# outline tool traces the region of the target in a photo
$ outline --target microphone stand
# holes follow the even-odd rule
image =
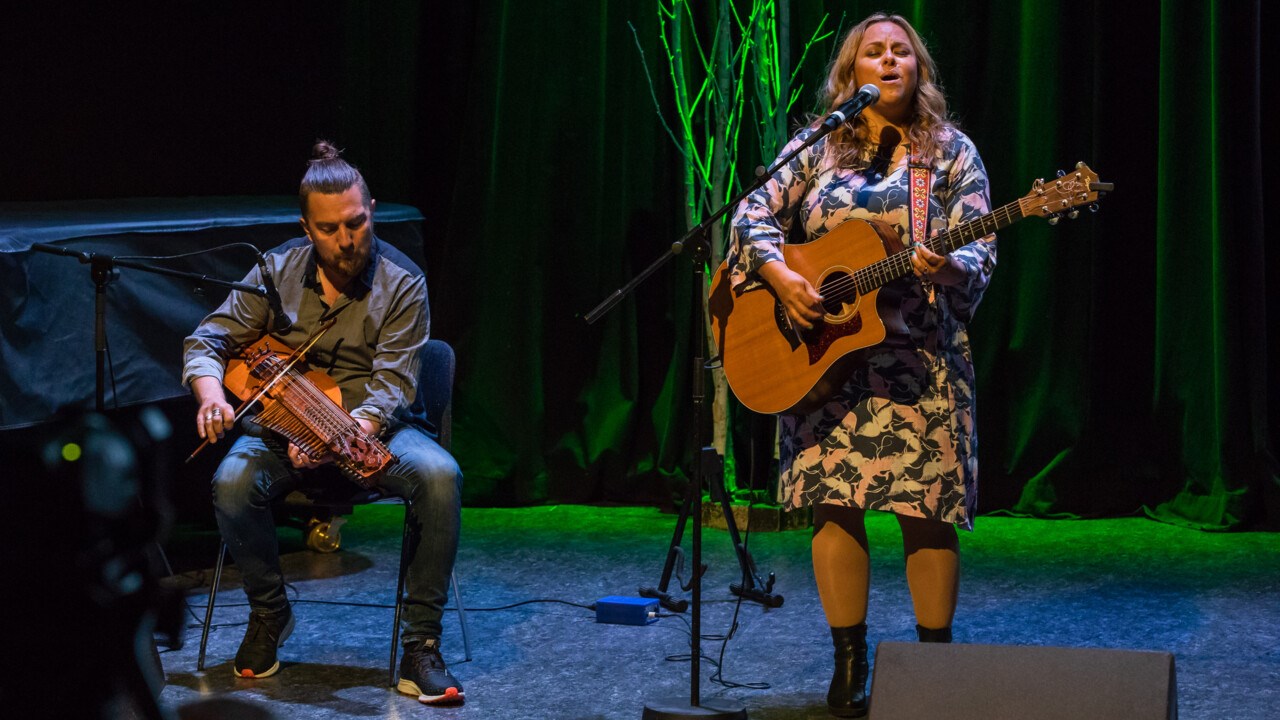
[[[214,278],[205,275],[150,266],[139,262],[96,253],[76,251],[44,243],[33,243],[30,249],[49,254],[70,257],[90,266],[91,276],[95,286],[94,322],[95,372],[95,393],[94,406],[97,413],[105,414],[105,387],[107,340],[106,326],[107,287],[118,275],[117,266],[192,280],[199,284],[226,287],[265,296],[267,292],[264,287]],[[154,683],[164,681],[156,645],[149,642],[150,652],[145,659],[133,647],[128,651],[131,662],[125,672],[123,691],[133,699],[140,713],[151,720],[166,720],[170,716],[158,703],[159,689]],[[170,566],[157,539],[154,545],[166,567]],[[143,666],[149,660],[155,671],[149,673]],[[165,630],[172,637],[177,636],[173,630]],[[151,609],[163,615],[160,609]]]
[[[216,286],[239,290],[267,297],[267,291],[263,286],[223,280],[200,274],[150,266],[139,262],[96,253],[81,252],[43,243],[33,243],[30,249],[50,254],[76,258],[80,263],[90,265],[91,275],[95,285],[95,326],[94,335],[95,357],[95,410],[100,413],[105,410],[105,377],[107,342],[106,331],[106,288],[118,276],[117,267],[122,267],[191,280],[199,284]]]
[[[840,124],[824,122],[804,142],[781,158],[770,168],[757,167],[753,183],[672,244],[669,250],[585,315],[587,324],[593,324],[657,270],[677,255],[688,253],[694,267],[692,342],[693,364],[691,433],[694,447],[700,449],[681,514],[695,517],[692,534],[691,628],[690,694],[687,699],[665,698],[645,705],[642,720],[747,720],[746,709],[739,703],[727,700],[701,701],[700,696],[701,575],[704,569],[701,562],[701,489],[710,474],[706,458],[715,452],[703,438],[703,420],[707,406],[705,375],[706,371],[703,290],[705,279],[705,265],[709,256],[708,231],[717,221],[749,195],[765,185],[775,172]],[[664,593],[680,538],[682,525],[677,528],[660,592],[664,599],[663,606],[670,608],[680,603]],[[757,593],[736,591],[758,601]],[[752,579],[744,563],[745,585]],[[772,577],[763,595],[768,597],[773,583]],[[733,518],[726,504],[726,520]]]

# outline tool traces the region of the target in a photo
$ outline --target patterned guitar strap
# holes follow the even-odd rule
[[[910,177],[911,236],[913,245],[924,245],[929,238],[929,194],[931,183],[931,164],[922,156],[915,154],[916,147],[913,142],[908,148]],[[937,351],[937,334],[941,331],[940,312],[938,305],[935,284],[922,277],[920,281],[930,307],[936,318],[935,327],[927,342],[927,355],[933,357],[931,373],[935,382],[939,381],[942,370],[940,357]]]
[[[908,149],[909,154],[911,222],[911,237],[913,246],[924,244],[928,239],[928,229],[929,189],[931,177],[931,168],[924,158],[916,155],[914,142]],[[920,280],[931,305],[935,302],[934,284],[926,279]]]

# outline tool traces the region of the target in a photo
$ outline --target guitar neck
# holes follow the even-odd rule
[[[1011,225],[1024,217],[1019,201],[1015,201],[973,220],[962,224],[927,240],[923,244],[935,254],[946,255],[963,246]],[[859,294],[865,294],[882,286],[887,283],[912,273],[913,269],[910,261],[911,248],[904,251],[891,255],[856,272],[858,290]]]

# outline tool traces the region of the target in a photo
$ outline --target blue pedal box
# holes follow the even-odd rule
[[[658,600],[646,598],[619,596],[608,596],[597,601],[596,606],[597,622],[640,626],[655,623],[657,619],[659,605]]]

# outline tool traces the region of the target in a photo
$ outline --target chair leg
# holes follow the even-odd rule
[[[464,642],[465,660],[469,662],[472,660],[472,656],[465,608],[456,576],[456,571],[451,573],[451,582],[453,589],[455,603],[458,611],[462,637]]]
[[[397,584],[389,667],[389,686],[395,687],[398,681],[397,665],[401,619],[404,597],[405,582],[408,565],[408,553],[410,534],[410,506],[407,498],[404,502],[405,513],[402,532],[401,553]]]
[[[410,528],[409,523],[409,502],[405,500],[405,515],[402,533],[401,555],[398,576],[389,667],[389,685],[394,688],[398,682],[397,663],[399,647],[399,637],[404,596],[405,581],[408,565],[408,555]],[[472,661],[472,656],[466,614],[455,572],[451,572],[450,582],[458,612],[463,640],[466,661]]]
[[[224,541],[220,546],[219,552],[210,586],[198,655],[197,670],[203,672],[205,663],[206,649],[217,592],[220,582],[227,550],[227,546]]]

